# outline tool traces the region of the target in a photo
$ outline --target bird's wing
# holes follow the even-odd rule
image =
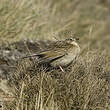
[[[65,56],[66,52],[65,49],[61,48],[63,49],[58,50],[58,49],[44,52],[42,52],[39,58],[40,58],[40,62],[50,62],[62,57]]]
[[[50,62],[56,59],[63,57],[65,55],[66,51],[64,48],[59,48],[61,49],[56,48],[52,50],[50,50],[44,51],[37,54],[32,55],[24,57],[25,58],[38,57],[39,60],[38,61],[39,63],[43,63]]]
[[[27,58],[31,57],[29,58],[34,57],[38,57],[39,60],[37,61],[40,63],[52,62],[53,61],[64,56],[65,56],[65,55],[67,52],[69,48],[71,48],[72,45],[69,45],[68,43],[68,45],[64,42],[57,42],[53,45],[51,45],[49,49],[41,52],[37,54],[32,55],[24,57],[25,58]]]
[[[39,60],[40,58],[39,62],[44,62],[42,63],[51,62],[64,56],[68,53],[69,48],[73,47],[72,46],[71,44],[69,45],[70,44],[66,45],[65,43],[60,43],[58,46],[58,44],[54,47],[49,50],[42,52],[38,55],[36,56],[39,56]]]

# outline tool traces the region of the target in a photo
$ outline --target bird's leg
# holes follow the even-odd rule
[[[64,72],[65,72],[63,68],[60,66],[59,67],[63,73]]]

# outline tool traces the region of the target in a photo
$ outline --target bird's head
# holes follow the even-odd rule
[[[74,45],[76,45],[78,40],[80,39],[78,38],[69,38],[65,40],[67,43]]]

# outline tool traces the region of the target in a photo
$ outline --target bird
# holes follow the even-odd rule
[[[37,57],[38,59],[38,63],[41,64],[46,63],[53,67],[61,67],[59,68],[63,71],[62,67],[66,67],[67,66],[76,60],[77,56],[78,57],[80,53],[80,47],[77,42],[78,39],[79,41],[79,38],[68,38],[64,40],[57,41],[49,46],[51,47],[47,49],[38,53],[31,55],[23,57],[24,58],[28,58]]]

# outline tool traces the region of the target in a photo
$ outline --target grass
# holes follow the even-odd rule
[[[5,104],[3,110],[105,110],[110,110],[110,76],[109,77],[110,71],[110,53],[109,49],[110,45],[110,30],[109,32],[110,24],[109,3],[107,0],[104,2],[101,0],[86,0],[82,1],[78,0],[29,0],[31,1],[25,0],[0,0],[0,46],[1,48],[9,45],[9,48],[13,51],[17,49],[25,55],[26,49],[25,50],[22,43],[16,46],[12,46],[14,43],[21,42],[25,40],[32,40],[37,42],[39,40],[47,40],[64,39],[73,35],[78,36],[80,39],[79,43],[81,48],[81,53],[78,59],[75,64],[73,64],[66,68],[64,68],[66,72],[64,73],[57,69],[53,69],[48,71],[45,66],[39,67],[35,66],[33,61],[28,60],[24,61],[19,61],[17,67],[16,71],[12,74],[10,84],[14,91],[15,100],[9,103]],[[46,45],[41,44],[43,48]],[[30,48],[34,51],[36,49]],[[23,48],[24,52],[22,50]]]
[[[109,58],[108,60],[107,56],[105,60],[105,55],[100,53],[94,52],[90,52],[84,57],[79,57],[79,60],[74,64],[73,64],[64,70],[67,72],[63,73],[61,70],[55,69],[54,69],[47,71],[48,70],[43,67],[38,68],[33,66],[29,66],[27,68],[27,63],[30,62],[26,60],[26,63],[21,64],[18,66],[18,69],[12,77],[11,85],[13,85],[15,92],[14,92],[16,97],[14,102],[8,105],[8,109],[11,110],[21,110],[23,109],[28,110],[26,109],[33,110],[62,110],[78,110],[76,109],[83,110],[101,110],[105,109],[109,110],[110,106],[109,103],[110,101],[109,96],[110,90],[109,85],[110,81],[109,74],[110,70],[108,67],[109,63],[108,62]],[[33,61],[31,61],[31,65],[33,64]],[[89,57],[89,60],[86,58]]]

